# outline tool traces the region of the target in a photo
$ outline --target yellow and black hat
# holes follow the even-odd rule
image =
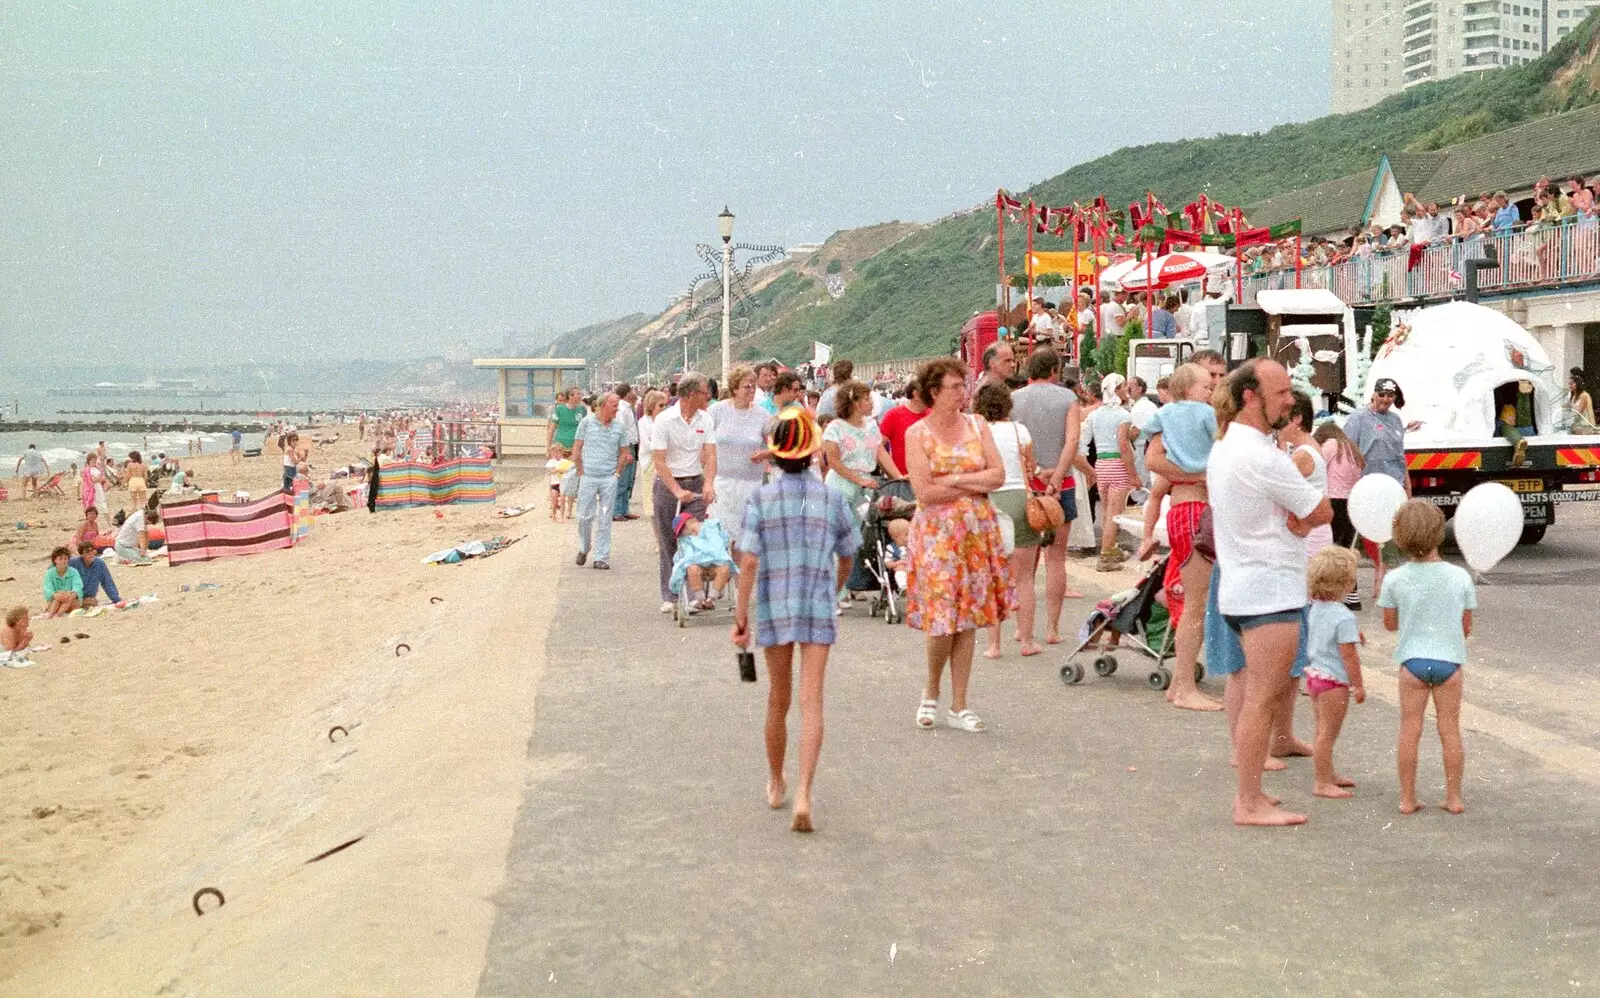
[[[769,438],[770,451],[775,457],[798,460],[811,456],[819,449],[821,434],[814,419],[807,410],[800,406],[793,405],[781,411]]]

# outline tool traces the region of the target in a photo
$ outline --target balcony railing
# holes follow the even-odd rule
[[[1338,264],[1301,267],[1298,285],[1293,267],[1247,274],[1242,281],[1242,303],[1253,304],[1258,291],[1300,288],[1328,288],[1349,305],[1450,298],[1462,292],[1465,260],[1483,258],[1487,246],[1494,246],[1500,261],[1500,269],[1479,271],[1479,287],[1484,293],[1581,284],[1600,284],[1600,216],[1590,215],[1522,227],[1506,234],[1485,233],[1436,241],[1413,253],[1410,247],[1392,251],[1379,251],[1366,258],[1354,258]]]

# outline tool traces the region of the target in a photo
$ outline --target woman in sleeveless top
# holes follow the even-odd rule
[[[1312,404],[1308,396],[1296,390],[1289,421],[1278,433],[1279,440],[1305,478],[1323,495],[1328,495],[1328,468],[1320,448],[1311,434],[1315,418]],[[1307,556],[1334,543],[1332,525],[1323,525],[1313,529],[1305,538]]]
[[[996,513],[986,495],[1004,483],[1005,470],[986,423],[961,411],[965,398],[966,367],[957,360],[944,358],[926,363],[918,375],[919,392],[930,413],[907,432],[906,445],[908,472],[919,504],[908,541],[907,624],[926,634],[928,670],[924,696],[915,717],[919,729],[935,726],[942,673],[949,663],[952,691],[946,724],[972,733],[986,729],[983,720],[966,704],[977,629],[1004,621],[1013,603],[1012,585],[1004,556]]]

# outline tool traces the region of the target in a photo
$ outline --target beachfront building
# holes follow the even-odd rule
[[[1478,72],[1531,62],[1544,54],[1592,12],[1600,9],[1598,0],[1536,0],[1532,3],[1512,3],[1499,0],[1334,0],[1331,56],[1333,113],[1346,113],[1365,108],[1403,89],[1467,72]]]
[[[541,457],[545,455],[548,432],[548,416],[559,392],[572,387],[583,387],[587,385],[586,362],[583,358],[481,358],[473,360],[473,367],[495,369],[498,373],[500,457]]]
[[[1348,245],[1353,233],[1398,226],[1407,193],[1422,205],[1439,205],[1439,226],[1418,249],[1412,246],[1415,227],[1366,259],[1354,258],[1324,266],[1312,261],[1302,268],[1252,274],[1241,284],[1241,302],[1253,303],[1257,291],[1296,286],[1329,288],[1350,304],[1416,304],[1447,299],[1461,293],[1463,259],[1482,256],[1485,247],[1493,247],[1502,266],[1478,275],[1484,304],[1508,314],[1537,338],[1559,370],[1584,366],[1586,358],[1600,355],[1600,224],[1572,217],[1559,225],[1533,224],[1535,186],[1549,177],[1551,193],[1570,187],[1573,177],[1589,180],[1600,174],[1600,105],[1543,118],[1433,152],[1385,152],[1370,169],[1244,207],[1253,225],[1268,226],[1300,219],[1306,246]],[[1449,223],[1458,197],[1475,204],[1498,190],[1506,192],[1520,222],[1502,233],[1463,236]]]

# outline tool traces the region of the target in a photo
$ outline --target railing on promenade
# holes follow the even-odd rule
[[[1354,258],[1338,264],[1301,267],[1298,288],[1327,288],[1348,304],[1365,304],[1412,299],[1443,299],[1458,293],[1463,285],[1464,261],[1484,257],[1486,246],[1495,246],[1501,264],[1499,269],[1479,271],[1479,288],[1485,292],[1600,283],[1600,216],[1571,217],[1559,223],[1531,224],[1501,235],[1490,232],[1453,237],[1428,244],[1414,252],[1411,247]],[[1297,288],[1294,268],[1246,274],[1242,282],[1242,304],[1254,305],[1258,291]]]

